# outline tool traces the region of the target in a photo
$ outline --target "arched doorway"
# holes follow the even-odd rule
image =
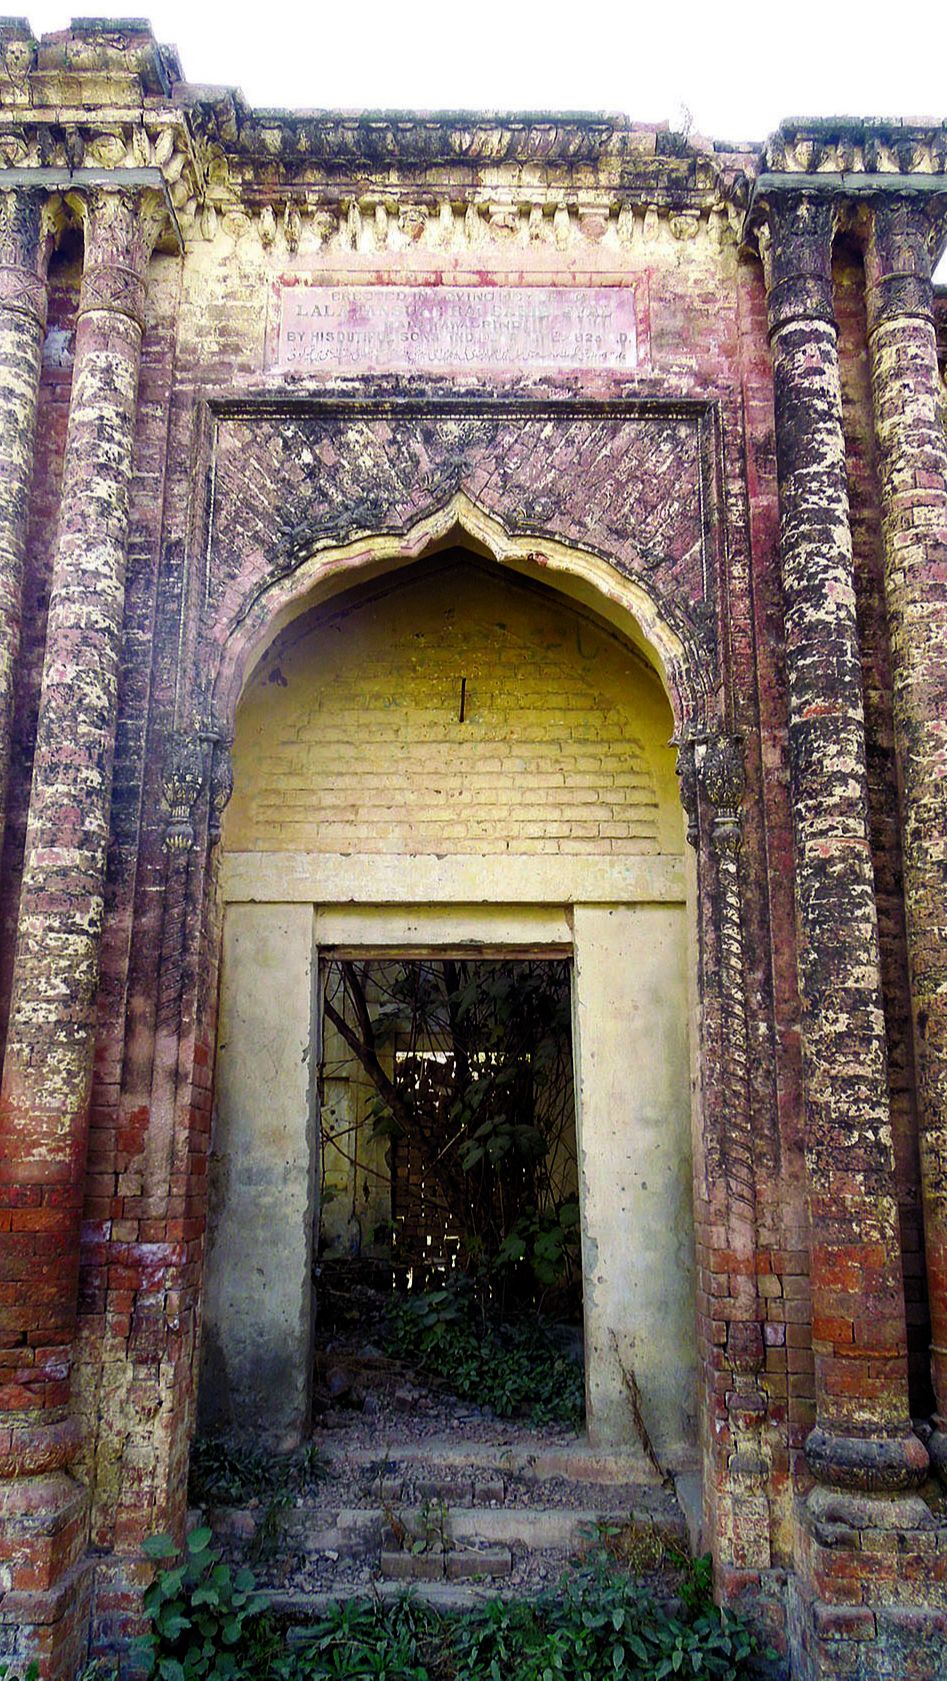
[[[461,547],[444,536],[436,552],[317,601],[283,624],[250,673],[237,714],[234,754],[236,792],[226,820],[221,876],[225,912],[214,1159],[204,1318],[204,1394],[220,1417],[290,1435],[306,1424],[312,1307],[310,1287],[318,1166],[319,964],[329,954],[566,958],[572,967],[588,1428],[598,1445],[633,1447],[638,1429],[631,1376],[651,1438],[667,1463],[683,1462],[694,1439],[695,1379],[684,836],[670,743],[674,720],[660,680],[645,651],[594,610],[581,584],[566,595],[537,576],[500,570],[475,540]]]

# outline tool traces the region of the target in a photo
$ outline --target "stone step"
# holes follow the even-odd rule
[[[444,1531],[451,1545],[466,1545],[475,1543],[521,1545],[530,1550],[564,1552],[580,1550],[594,1540],[599,1525],[643,1530],[682,1543],[687,1536],[683,1515],[631,1510],[617,1521],[614,1514],[604,1514],[594,1508],[527,1507],[448,1507],[444,1513]],[[421,1509],[404,1508],[397,1515],[411,1535],[421,1535],[430,1517]]]
[[[487,1470],[465,1476],[461,1469],[431,1473],[426,1467],[421,1475],[415,1466],[379,1476],[375,1481],[383,1501],[402,1503],[406,1501],[419,1503],[428,1500],[442,1500],[452,1504],[467,1506],[476,1505],[501,1504],[506,1497],[506,1481],[501,1474]]]
[[[428,1437],[385,1442],[383,1477],[407,1476],[414,1467],[423,1466],[422,1475],[430,1480],[471,1479],[481,1471],[500,1477],[513,1476],[538,1480],[550,1478],[612,1486],[616,1484],[659,1489],[662,1482],[642,1451],[634,1446],[611,1449],[594,1448],[585,1437],[576,1435],[548,1443],[525,1440],[495,1441]],[[319,1443],[321,1455],[330,1471],[335,1460],[377,1467],[380,1458],[377,1448],[337,1447],[328,1441]]]
[[[410,1589],[412,1597],[445,1614],[461,1614],[514,1590],[505,1587],[502,1579],[480,1583],[467,1581],[462,1583],[445,1579],[407,1584],[394,1580],[379,1579],[373,1583],[369,1594],[364,1588],[342,1587],[339,1591],[267,1590],[272,1609],[280,1618],[289,1621],[288,1643],[293,1646],[305,1645],[307,1621],[323,1616],[330,1605],[351,1599],[395,1601]]]
[[[442,1551],[433,1550],[416,1553],[409,1550],[383,1547],[380,1556],[380,1570],[383,1579],[412,1584],[417,1582],[493,1580],[509,1576],[512,1571],[512,1553],[507,1545],[450,1547]]]
[[[581,1508],[525,1506],[445,1506],[433,1511],[430,1506],[330,1507],[309,1504],[279,1510],[275,1520],[287,1549],[313,1558],[354,1559],[399,1553],[422,1560],[466,1549],[520,1547],[531,1553],[577,1553],[589,1547],[602,1527],[621,1535],[624,1543],[642,1553],[658,1556],[666,1545],[687,1550],[687,1526],[678,1507],[657,1510],[631,1505],[620,1515],[591,1506]],[[265,1511],[219,1507],[208,1510],[207,1519],[219,1539],[239,1546],[252,1542]]]

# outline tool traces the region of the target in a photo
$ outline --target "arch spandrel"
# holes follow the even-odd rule
[[[266,642],[296,611],[359,579],[410,561],[456,538],[503,566],[538,577],[606,617],[651,659],[670,693],[677,733],[705,728],[719,680],[714,600],[719,524],[708,487],[717,480],[706,404],[687,410],[496,412],[349,413],[338,409],[298,414],[237,412],[218,416],[209,516],[201,685],[218,720],[231,721],[242,681]]]

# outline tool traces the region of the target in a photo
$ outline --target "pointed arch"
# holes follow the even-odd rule
[[[502,567],[542,582],[595,612],[642,652],[661,680],[672,709],[676,737],[704,730],[708,722],[715,685],[704,648],[698,649],[642,582],[603,558],[558,536],[514,533],[460,489],[448,501],[421,516],[406,532],[362,535],[341,544],[319,545],[290,571],[264,584],[239,604],[217,628],[209,700],[214,717],[229,731],[245,679],[266,647],[291,619],[339,592],[403,567],[455,542]]]

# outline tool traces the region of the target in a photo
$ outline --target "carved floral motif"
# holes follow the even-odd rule
[[[48,246],[45,234],[44,195],[19,188],[12,190],[0,190],[0,307],[18,309],[30,315],[40,324],[44,323],[46,310],[46,289],[45,274]]]
[[[202,790],[204,778],[204,759],[200,740],[194,736],[179,734],[172,739],[162,778],[163,799],[168,812],[162,843],[164,850],[171,854],[187,852],[195,843],[194,810]]]
[[[80,313],[92,310],[111,310],[126,316],[143,326],[145,297],[145,270],[166,218],[163,196],[155,190],[106,186],[93,188],[84,198],[85,250],[80,299]]]
[[[743,747],[739,738],[732,736],[711,737],[704,746],[700,762],[700,775],[708,800],[715,810],[713,836],[716,846],[721,849],[732,850],[740,844],[740,810],[745,789],[745,777]]]

